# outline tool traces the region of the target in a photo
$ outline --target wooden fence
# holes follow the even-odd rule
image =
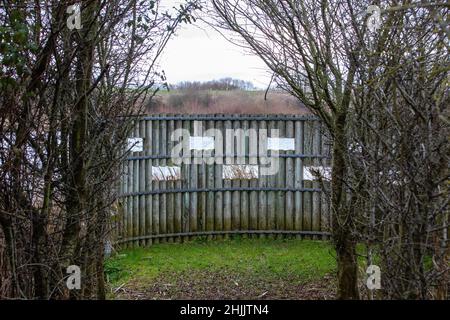
[[[134,145],[123,164],[123,172],[119,189],[121,194],[120,203],[121,209],[117,221],[117,241],[127,246],[148,245],[152,243],[182,241],[196,236],[227,237],[231,234],[242,234],[246,236],[292,236],[314,238],[328,237],[330,219],[328,199],[321,190],[319,182],[303,176],[310,167],[328,167],[330,162],[329,145],[326,141],[321,121],[311,116],[202,115],[156,115],[135,119],[133,138],[130,142]],[[214,136],[214,150],[207,150],[209,141],[194,141],[196,137],[209,136],[212,129],[223,136],[223,140]],[[276,161],[276,174],[263,174],[264,168]],[[278,146],[279,151],[274,151],[268,144],[268,140]],[[173,150],[181,150],[179,159],[174,159]],[[216,163],[208,162],[212,157]],[[240,177],[239,171],[246,173]]]

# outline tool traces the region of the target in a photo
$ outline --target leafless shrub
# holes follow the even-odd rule
[[[103,262],[104,244],[110,232],[111,212],[109,208],[116,196],[114,186],[119,174],[119,164],[125,153],[124,143],[133,124],[129,116],[142,112],[142,102],[153,94],[156,77],[154,64],[175,28],[197,5],[189,4],[170,15],[160,14],[159,2],[89,0],[81,2],[81,29],[70,30],[67,26],[66,10],[71,3],[66,1],[4,1],[0,9],[1,37],[0,56],[2,62],[0,84],[2,94],[0,100],[0,297],[21,298],[104,298]],[[79,265],[82,272],[82,289],[69,291],[66,286],[66,268],[70,265]]]

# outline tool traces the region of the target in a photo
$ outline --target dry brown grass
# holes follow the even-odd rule
[[[287,94],[281,93],[269,93],[266,101],[264,98],[264,92],[260,91],[256,92],[252,91],[176,91],[168,93],[163,93],[156,96],[151,102],[147,103],[145,112],[148,114],[247,114],[308,114],[310,113],[297,99]]]

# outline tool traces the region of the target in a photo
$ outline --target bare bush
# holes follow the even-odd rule
[[[358,39],[367,43],[365,53],[359,56],[359,74],[360,86],[355,89],[354,113],[352,115],[353,129],[351,133],[353,149],[348,160],[351,165],[349,180],[353,181],[352,187],[359,195],[363,214],[358,222],[362,237],[367,244],[370,264],[379,259],[383,274],[383,297],[399,299],[424,299],[431,298],[444,299],[448,297],[449,271],[448,220],[449,142],[448,107],[450,103],[448,84],[450,65],[449,47],[445,45],[449,38],[444,29],[436,28],[437,21],[448,14],[448,7],[438,5],[429,7],[395,7],[388,11],[384,21],[385,25],[376,36]]]
[[[4,1],[0,11],[0,58],[3,63],[1,68],[0,127],[0,236],[1,296],[16,298],[104,298],[103,257],[105,242],[110,231],[111,213],[109,209],[116,196],[113,188],[119,174],[118,166],[125,153],[124,142],[132,126],[129,116],[140,112],[139,102],[152,95],[156,78],[155,62],[176,27],[197,6],[192,3],[181,7],[171,14],[162,14],[158,2],[88,0],[81,2],[81,28],[69,28],[67,11],[70,1]],[[66,268],[70,265],[79,265],[82,273],[82,289],[68,292]]]

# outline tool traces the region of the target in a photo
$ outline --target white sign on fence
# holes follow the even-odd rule
[[[189,139],[189,145],[191,150],[214,150],[214,137],[209,137],[195,136],[197,137],[190,136]]]
[[[286,151],[291,150],[295,150],[295,139],[293,138],[268,138],[267,141],[267,149],[270,150],[284,150]]]
[[[142,152],[143,150],[143,138],[133,137],[135,138],[128,138],[127,143],[127,150],[129,150],[132,152]]]
[[[181,172],[180,167],[172,166],[156,166],[152,167],[152,180],[157,181],[169,181],[180,180],[181,178]]]
[[[303,180],[317,180],[317,178],[314,172],[319,172],[323,179],[326,180],[331,180],[331,167],[313,166],[305,166],[303,170]]]
[[[223,167],[223,171],[222,178],[225,179],[231,180],[232,179],[258,179],[259,166],[255,165],[224,165]]]

